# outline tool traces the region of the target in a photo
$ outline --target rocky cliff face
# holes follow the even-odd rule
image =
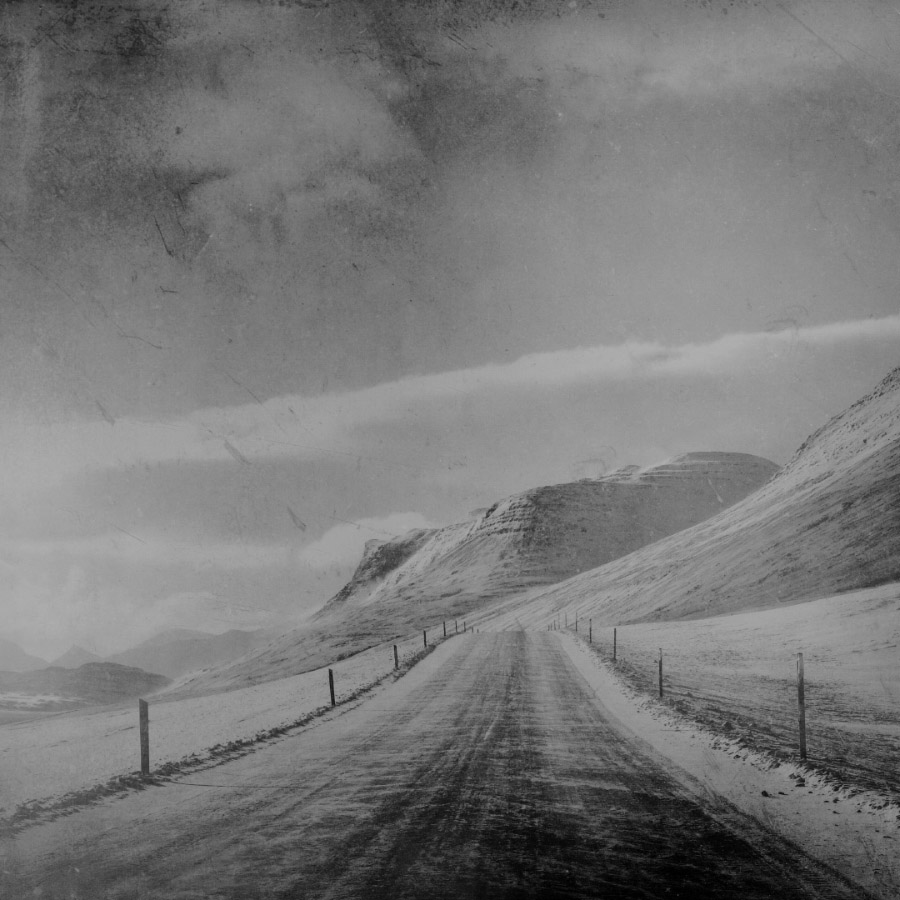
[[[774,463],[751,455],[728,453],[692,453],[646,469],[627,468],[597,479],[537,488],[497,503],[471,521],[432,532],[417,531],[396,540],[371,546],[350,583],[328,604],[328,610],[354,605],[447,601],[448,615],[466,611],[467,606],[532,586],[553,583],[601,565],[714,515],[763,485],[778,470]]]
[[[900,372],[898,368],[868,395],[826,424],[807,440],[784,469],[760,490],[711,519],[533,597],[516,615],[539,614],[548,605],[577,607],[596,621],[612,624],[651,618],[678,618],[718,614],[826,596],[900,580]]]
[[[360,596],[367,596],[377,584],[406,561],[422,547],[436,532],[432,530],[418,529],[394,540],[384,541],[373,539],[366,543],[362,559],[349,582],[329,602],[329,606],[341,605]]]

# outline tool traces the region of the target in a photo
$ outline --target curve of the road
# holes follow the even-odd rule
[[[459,636],[442,645],[412,673],[360,707],[209,772],[95,807],[25,831],[4,847],[0,896],[59,898],[368,898],[734,898],[863,898],[862,892],[716,797],[695,795],[615,724],[553,633],[503,632]]]

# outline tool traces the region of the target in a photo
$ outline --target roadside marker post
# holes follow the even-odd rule
[[[663,695],[663,652],[661,648],[659,648],[659,657],[658,666],[659,670],[658,681],[659,696],[662,697]]]
[[[578,617],[576,612],[575,621],[575,627],[574,629],[577,634],[578,631]]]
[[[394,664],[395,670],[399,668],[398,649],[396,644],[394,644],[393,647],[394,660]]]
[[[800,652],[797,658],[798,713],[799,735],[799,747],[801,760],[807,760],[806,720],[805,711],[805,693],[804,670],[803,653]]]
[[[334,683],[334,678],[332,669],[329,668],[328,673],[331,704],[332,708],[336,705]]]
[[[149,722],[148,703],[141,698],[139,701],[139,729],[140,743],[141,775],[150,775],[149,750]]]
[[[456,634],[458,634],[458,620],[455,620],[454,623],[454,629]]]
[[[446,638],[447,634],[446,621],[444,621],[443,624],[443,637]]]
[[[613,630],[613,649],[612,658],[615,663],[617,656],[617,630],[615,627]]]
[[[423,645],[426,649],[427,647],[427,630],[423,630]]]
[[[592,643],[592,619],[589,619],[589,643]]]

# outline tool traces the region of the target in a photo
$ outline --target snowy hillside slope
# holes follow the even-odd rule
[[[804,443],[790,462],[762,489],[717,516],[595,570],[510,603],[507,618],[539,624],[555,616],[557,610],[573,610],[607,624],[716,615],[837,594],[900,580],[900,367],[892,372],[874,391],[828,422]]]
[[[449,607],[455,615],[463,613],[473,599],[482,602],[529,586],[554,583],[603,564],[711,516],[756,490],[778,470],[774,463],[745,453],[690,453],[652,468],[620,470],[598,479],[536,488],[499,502],[472,521],[429,532],[419,531],[382,545],[374,550],[397,564],[379,569],[371,565],[375,555],[367,555],[350,584],[327,605],[326,612],[347,605],[410,603],[454,598]]]
[[[218,690],[293,674],[326,664],[369,646],[448,621],[451,630],[495,600],[555,582],[591,568],[712,515],[759,488],[778,470],[774,463],[755,456],[733,453],[692,453],[644,470],[623,469],[597,480],[536,488],[498,503],[470,521],[434,531],[417,531],[383,544],[370,543],[354,577],[309,625],[291,632],[231,664],[197,676],[191,683],[191,690]]]

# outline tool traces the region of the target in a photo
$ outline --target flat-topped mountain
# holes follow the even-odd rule
[[[595,570],[533,595],[523,607],[516,603],[516,616],[540,616],[557,607],[579,608],[597,621],[613,624],[640,620],[714,615],[831,595],[900,580],[900,367],[867,396],[837,416],[807,439],[792,459],[765,487],[717,516]]]
[[[350,605],[409,603],[454,598],[447,606],[446,615],[462,614],[475,599],[481,602],[540,584],[551,584],[606,563],[710,517],[757,490],[777,472],[776,464],[745,453],[691,453],[645,469],[629,467],[592,480],[535,488],[495,504],[473,520],[434,531],[416,531],[390,542],[370,542],[362,562],[350,582],[327,604],[326,614]]]

